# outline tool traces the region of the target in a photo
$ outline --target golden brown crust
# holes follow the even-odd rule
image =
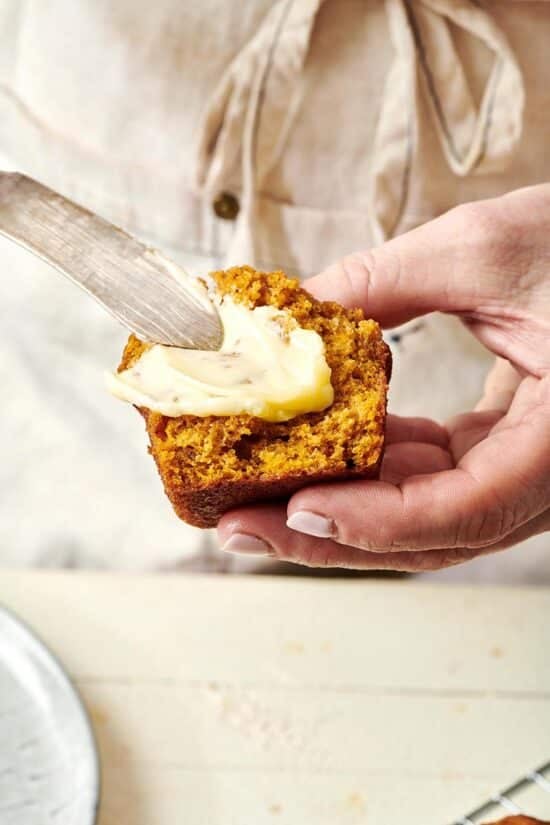
[[[334,404],[323,412],[306,414],[282,423],[267,422],[249,415],[201,418],[188,415],[170,419],[147,409],[139,409],[145,420],[153,455],[167,494],[180,518],[198,527],[214,527],[224,512],[243,504],[286,497],[307,484],[353,477],[376,477],[382,459],[387,388],[391,369],[391,358],[377,323],[365,320],[361,310],[347,310],[334,303],[316,301],[293,279],[287,278],[282,272],[260,273],[246,266],[212,274],[219,292],[251,306],[272,305],[288,311],[302,327],[316,330],[323,338],[335,394]],[[129,367],[148,346],[132,335],[125,349],[119,370]]]
[[[268,500],[273,501],[287,498],[300,489],[309,484],[333,481],[356,476],[363,478],[377,478],[381,453],[379,462],[366,473],[359,471],[350,471],[346,474],[337,474],[329,472],[314,474],[303,473],[290,476],[263,480],[232,482],[214,482],[205,488],[185,491],[177,487],[166,491],[177,514],[181,519],[192,525],[203,528],[215,526],[224,513],[243,505],[249,505]]]
[[[544,821],[526,816],[522,815],[513,815],[497,821],[497,822],[486,823],[486,825],[550,825],[550,822],[546,820]]]

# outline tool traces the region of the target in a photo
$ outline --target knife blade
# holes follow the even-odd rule
[[[147,246],[107,221],[23,174],[3,172],[0,176],[0,233],[46,261],[97,300],[106,310],[140,338],[150,342],[193,349],[215,350],[220,348],[223,338],[223,329],[217,311],[200,283],[158,251]]]

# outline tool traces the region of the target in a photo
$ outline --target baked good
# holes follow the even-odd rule
[[[526,816],[522,815],[513,815],[497,821],[497,822],[486,823],[486,825],[550,825],[549,821],[544,821]]]
[[[386,402],[391,366],[390,352],[383,340],[378,323],[365,319],[361,310],[347,310],[335,303],[315,301],[298,283],[281,272],[264,273],[247,266],[211,274],[217,296],[253,310],[260,307],[273,307],[283,311],[294,327],[315,332],[322,338],[334,399],[330,405],[316,411],[298,414],[286,420],[270,420],[246,413],[202,416],[187,414],[172,417],[138,404],[150,438],[150,451],[156,463],[167,494],[178,516],[189,523],[203,528],[215,526],[224,512],[243,504],[288,496],[307,483],[354,477],[377,477],[383,452]],[[124,351],[118,373],[130,370],[151,346],[131,336]]]

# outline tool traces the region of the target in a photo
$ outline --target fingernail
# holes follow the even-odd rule
[[[308,511],[298,511],[289,516],[287,522],[287,526],[296,531],[320,538],[336,538],[336,526],[333,520],[324,516]]]
[[[225,552],[242,555],[265,556],[273,555],[273,551],[269,544],[258,537],[252,535],[246,534],[235,533],[223,544],[221,549]]]

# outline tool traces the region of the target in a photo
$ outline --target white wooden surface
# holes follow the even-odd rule
[[[550,757],[550,589],[465,588],[396,582],[247,577],[155,576],[1,571],[0,600],[32,625],[62,660],[76,682],[92,715],[102,757],[103,791],[99,825],[364,825],[446,825],[519,775]],[[534,796],[532,812],[550,817],[550,799]]]

